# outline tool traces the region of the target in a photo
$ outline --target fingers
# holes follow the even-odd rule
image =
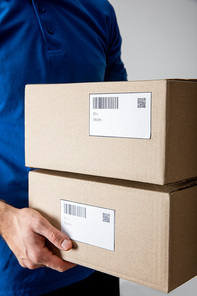
[[[70,239],[67,236],[57,229],[52,225],[51,225],[49,221],[44,218],[43,219],[41,224],[40,222],[39,228],[35,230],[36,232],[37,233],[45,237],[46,238],[54,245],[59,249],[67,251],[71,249],[72,247],[72,243]]]
[[[45,258],[49,259],[45,262],[45,266],[58,271],[61,272],[63,272],[75,266],[76,265],[70,262],[65,261],[53,254],[52,254]]]
[[[60,272],[63,272],[75,266],[76,264],[66,261],[63,260],[55,255],[46,247],[43,247],[45,248],[41,250],[36,248],[34,250],[28,258],[21,258],[18,260],[20,265],[25,268],[32,269],[36,269],[42,267],[47,267]]]
[[[49,221],[43,217],[40,213],[35,210],[26,208],[19,210],[17,209],[12,216],[9,215],[11,221],[9,224],[10,226],[7,232],[9,234],[6,241],[12,251],[13,251],[21,266],[26,268],[33,269],[41,267],[47,267],[62,272],[76,265],[69,262],[63,260],[54,254],[47,248],[46,243],[46,239],[52,243],[56,247],[61,250],[65,250],[66,251],[72,249],[72,242],[67,236],[51,225]]]
[[[42,240],[41,238],[45,238],[58,248],[58,249],[67,251],[71,249],[72,247],[72,243],[70,239],[64,234],[53,226],[49,221],[42,216],[38,219],[38,223],[34,223],[35,227],[35,231],[40,237],[41,235],[40,240]],[[46,244],[43,249],[39,249],[35,257],[35,254],[32,262],[36,262],[32,266],[27,267],[32,269],[44,266],[58,271],[61,272],[65,271],[75,266],[76,266],[76,264],[63,260],[57,256],[52,253],[47,247]]]
[[[57,258],[52,259],[48,264],[36,263],[31,262],[27,260],[23,260],[19,261],[19,263],[23,268],[27,268],[33,270],[41,267],[50,268],[59,272],[63,272],[67,270],[76,266],[76,264],[69,262],[61,260],[63,261],[61,262],[57,262],[60,261],[55,259],[61,259],[57,257]],[[56,257],[55,254],[54,257]]]

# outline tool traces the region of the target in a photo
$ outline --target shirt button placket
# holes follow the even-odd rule
[[[52,35],[55,34],[55,30],[53,26],[50,25],[50,14],[49,16],[47,12],[49,12],[47,8],[43,5],[41,4],[37,6],[37,12],[39,12],[39,17],[38,15],[39,21],[39,25],[40,23],[42,33],[44,38],[45,44],[48,50],[56,50],[56,47],[58,47],[58,51],[60,50],[59,47],[60,49],[59,45],[56,45],[55,47],[55,39],[53,39]]]
[[[47,32],[51,35],[54,34],[54,30],[52,26],[48,26],[47,28]],[[46,8],[42,6],[40,6],[39,9],[40,12],[44,14],[46,12]]]

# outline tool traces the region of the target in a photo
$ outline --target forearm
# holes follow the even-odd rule
[[[4,224],[7,207],[7,204],[5,202],[1,201],[0,202],[0,234],[1,236],[4,231],[4,226],[5,228]]]
[[[6,203],[4,201],[0,200],[0,234],[3,238],[6,232],[7,226],[9,223],[9,219],[10,215],[14,210],[14,208]]]

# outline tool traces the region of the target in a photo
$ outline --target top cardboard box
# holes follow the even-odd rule
[[[26,166],[38,168],[86,174],[158,184],[162,185],[187,179],[197,176],[197,82],[188,80],[157,80],[149,81],[85,83],[71,84],[26,85],[25,98],[25,140]]]

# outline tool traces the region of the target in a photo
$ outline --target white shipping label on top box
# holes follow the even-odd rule
[[[70,238],[77,241],[92,245],[103,248],[109,250],[114,251],[115,245],[115,211],[113,210],[83,204],[64,200],[61,200],[61,231],[67,235]]]
[[[151,138],[151,92],[145,93],[125,93],[103,94],[90,94],[90,136],[122,137],[130,138],[149,139]]]

